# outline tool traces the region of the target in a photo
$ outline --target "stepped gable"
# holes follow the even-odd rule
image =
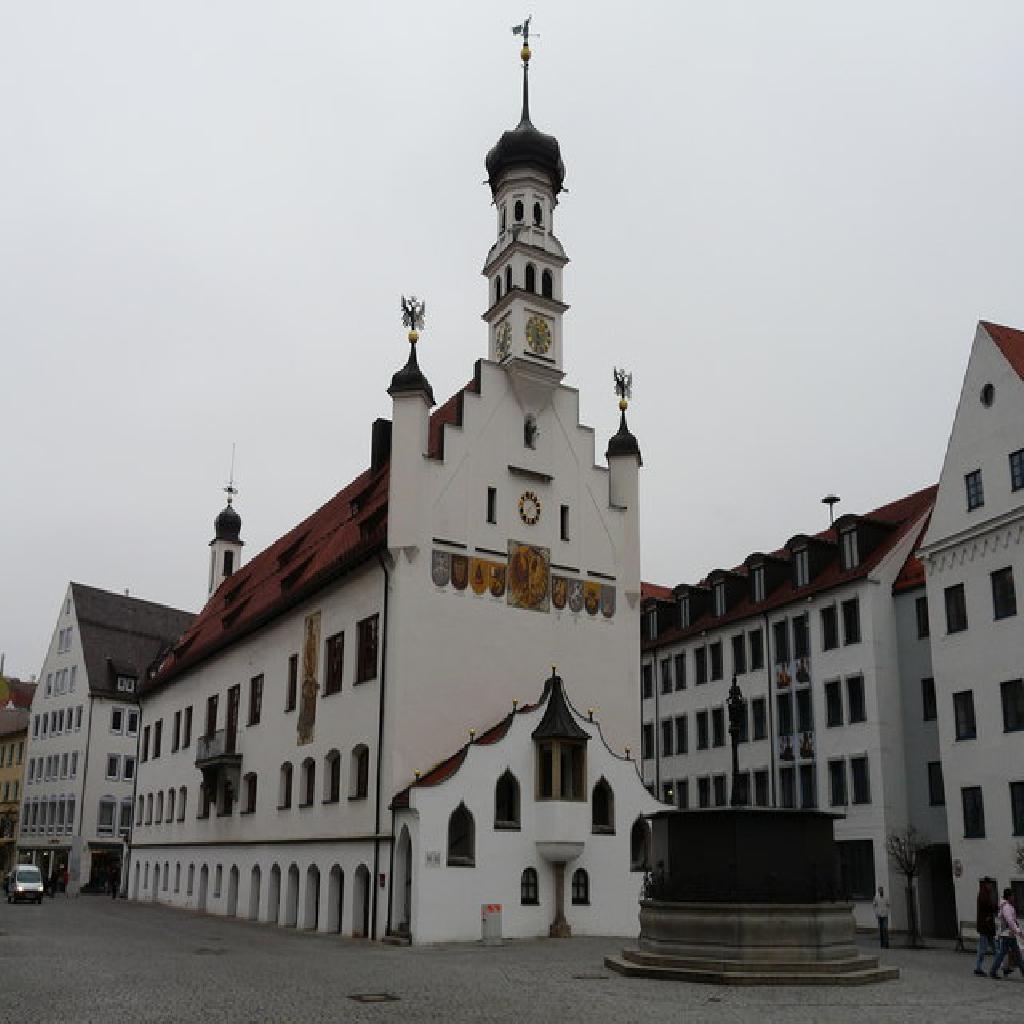
[[[659,633],[655,640],[644,638],[642,648],[646,650],[699,634],[703,631],[770,611],[793,602],[867,576],[900,541],[921,517],[931,512],[938,486],[933,485],[884,505],[858,518],[886,528],[888,532],[884,539],[854,569],[842,570],[839,556],[838,531],[833,527],[814,535],[814,539],[825,541],[835,546],[834,556],[808,585],[796,588],[791,576],[769,593],[763,602],[754,602],[748,593],[723,616],[716,616],[711,612],[704,612],[687,627],[674,626]],[[792,553],[784,547],[770,553],[769,557],[789,561]],[[746,564],[737,567],[732,571],[743,577],[750,575]],[[708,587],[710,577],[705,577],[698,585]]]
[[[390,460],[375,471],[365,470],[309,517],[243,565],[216,590],[201,613],[166,658],[147,688],[150,692],[244,636],[265,625],[323,587],[347,574],[386,547]],[[462,427],[464,392],[480,392],[480,367],[478,361],[474,379],[431,414],[428,431],[428,458],[444,460],[444,426]]]
[[[90,692],[96,694],[115,694],[117,675],[132,676],[140,686],[149,674],[195,620],[193,612],[173,608],[157,603],[72,582],[71,589]]]
[[[1024,331],[980,320],[981,325],[1019,376],[1024,380]]]

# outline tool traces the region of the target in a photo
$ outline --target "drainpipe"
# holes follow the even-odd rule
[[[84,814],[86,799],[86,792],[88,776],[89,754],[91,735],[91,725],[92,715],[95,699],[89,691],[88,696],[88,711],[86,745],[84,753],[82,781],[82,788],[79,812],[78,837],[81,843],[82,837],[82,830],[84,822]],[[79,865],[80,875],[82,861],[80,850]],[[86,686],[88,692],[88,682],[86,678]],[[79,888],[81,888],[81,880],[79,880]]]
[[[140,746],[143,724],[143,717],[141,695],[137,693],[138,703],[138,716],[136,736],[135,765],[133,780],[131,815],[127,842],[126,846],[127,852],[122,872],[124,880],[124,897],[128,896],[130,879],[129,874],[133,847],[134,823],[136,812],[137,791],[140,766]]]
[[[379,695],[378,724],[375,791],[374,866],[372,882],[372,901],[370,937],[374,941],[377,936],[377,923],[380,857],[381,799],[382,782],[381,777],[383,733],[384,727],[386,667],[388,627],[389,588],[390,579],[383,553],[378,551],[378,558],[384,578],[384,593],[381,631],[382,643]],[[388,881],[389,897],[389,915],[388,923],[390,927],[391,877]]]

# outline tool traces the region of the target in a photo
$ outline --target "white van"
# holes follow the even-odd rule
[[[40,869],[35,865],[21,864],[12,870],[9,877],[7,899],[8,903],[23,900],[33,901],[41,905],[44,893],[44,886]]]

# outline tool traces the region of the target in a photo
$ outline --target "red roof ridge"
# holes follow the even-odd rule
[[[1020,377],[1024,380],[1024,331],[1010,327],[996,324],[982,320],[980,324],[1000,350],[1007,361]]]

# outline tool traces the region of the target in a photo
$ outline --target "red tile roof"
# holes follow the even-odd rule
[[[656,584],[645,582],[641,582],[641,600],[645,601],[650,598],[655,598],[661,600],[671,600],[673,595],[671,588]]]
[[[644,638],[643,649],[647,650],[696,635],[703,631],[767,612],[797,600],[801,601],[812,595],[867,576],[923,515],[930,512],[935,500],[936,484],[880,507],[860,518],[890,529],[887,535],[854,569],[842,570],[838,555],[837,533],[834,527],[815,535],[819,539],[827,540],[836,544],[836,554],[807,586],[796,588],[791,576],[769,593],[764,601],[755,603],[748,593],[721,617],[709,612],[700,615],[689,627],[672,626],[664,630],[653,640]],[[792,552],[784,547],[772,553],[773,557],[789,559]],[[747,567],[740,565],[735,571],[743,575],[748,575]]]
[[[1024,380],[1024,332],[1016,329],[981,321],[981,325],[1019,376]]]
[[[893,584],[893,593],[903,593],[925,586],[925,574],[923,564],[916,555],[927,529],[931,517],[929,513],[909,554],[896,579]]]

